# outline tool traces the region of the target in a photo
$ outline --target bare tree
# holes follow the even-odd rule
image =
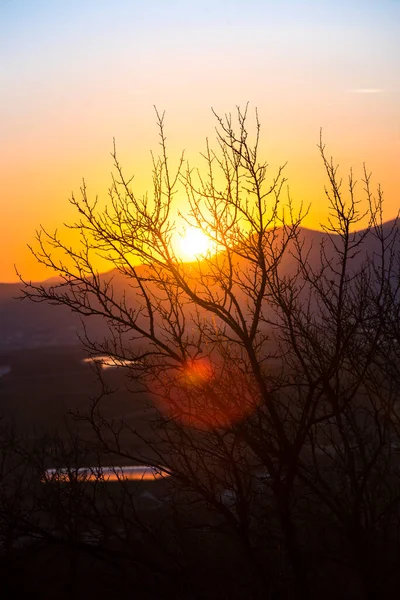
[[[71,227],[80,233],[81,245],[73,249],[58,236],[41,229],[37,234],[36,258],[59,274],[61,281],[50,288],[25,282],[26,298],[66,305],[84,317],[96,315],[107,322],[110,334],[102,341],[86,335],[85,346],[92,356],[107,354],[128,370],[134,391],[147,392],[153,400],[152,431],[148,436],[131,427],[119,428],[101,415],[101,397],[94,399],[89,418],[102,450],[131,461],[145,461],[169,472],[175,508],[179,506],[179,530],[189,521],[197,530],[211,524],[231,536],[235,549],[230,559],[246,565],[246,584],[254,597],[291,591],[294,598],[310,598],[315,591],[311,581],[310,548],[328,557],[322,540],[306,541],[316,529],[312,514],[317,505],[320,523],[336,523],[328,541],[334,544],[339,532],[353,556],[347,563],[361,581],[364,597],[371,597],[373,585],[364,534],[373,530],[379,538],[383,516],[398,519],[398,494],[391,482],[390,452],[397,425],[394,406],[397,387],[397,340],[393,322],[397,324],[398,300],[397,223],[388,231],[383,222],[381,190],[374,197],[368,172],[364,172],[364,195],[361,203],[352,173],[344,194],[334,163],[328,159],[322,141],[319,148],[328,179],[327,194],[331,215],[320,237],[310,244],[300,227],[306,211],[296,211],[289,195],[283,201],[283,167],[270,176],[268,164],[259,159],[260,125],[256,114],[254,142],[250,142],[246,111],[237,110],[235,123],[231,115],[217,119],[217,143],[215,151],[207,141],[203,168],[193,169],[181,157],[174,172],[169,166],[163,116],[157,113],[161,152],[153,161],[153,196],[137,197],[113,150],[115,171],[106,209],[99,209],[83,185],[80,198],[71,197],[80,218]],[[185,193],[184,221],[207,235],[215,250],[189,264],[182,261],[173,248],[177,225],[172,218],[176,194]],[[114,271],[101,276],[93,266],[97,254],[107,259]],[[55,260],[53,251],[64,252],[65,260]],[[268,560],[273,567],[270,573],[264,570]],[[354,231],[364,222],[368,225],[360,232]]]

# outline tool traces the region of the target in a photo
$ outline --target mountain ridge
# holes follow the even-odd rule
[[[68,307],[64,306],[53,306],[46,302],[22,302],[19,298],[22,294],[23,285],[20,281],[13,283],[0,283],[0,351],[50,346],[76,344],[78,331],[82,331],[80,316]],[[320,252],[321,242],[330,240],[334,242],[338,237],[319,230],[310,229],[301,227],[299,233],[311,265],[317,269],[320,258]],[[98,274],[102,281],[112,281],[117,297],[121,297],[127,288],[125,277],[115,269]],[[367,254],[373,259],[374,255],[379,252],[379,242],[374,236],[368,236],[363,251],[354,261],[355,269]],[[279,268],[282,275],[292,275],[298,264],[296,259],[290,252],[290,247]],[[91,329],[96,337],[106,335],[108,330],[105,321],[102,317],[90,317]],[[60,277],[54,276],[35,284],[50,288],[63,280]],[[398,224],[396,220],[389,220],[382,225],[383,231],[388,235]],[[184,263],[189,269],[198,263]],[[147,269],[142,265],[138,265],[137,270]],[[362,235],[366,230],[359,230],[356,234]],[[134,301],[134,289],[129,300]],[[400,253],[400,240],[396,249]],[[84,322],[89,322],[87,317]]]

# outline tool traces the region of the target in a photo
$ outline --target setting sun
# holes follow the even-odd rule
[[[186,229],[183,235],[179,235],[176,244],[176,254],[184,261],[191,261],[196,260],[214,252],[215,252],[215,244],[203,231],[195,227],[191,226]]]

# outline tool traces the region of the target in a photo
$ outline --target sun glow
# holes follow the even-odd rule
[[[210,254],[215,253],[215,244],[201,229],[191,226],[185,229],[185,233],[179,235],[176,240],[176,253],[183,261],[188,262],[200,259]]]

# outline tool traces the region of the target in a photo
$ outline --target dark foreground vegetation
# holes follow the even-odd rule
[[[88,322],[94,315],[110,329],[104,339],[83,336],[84,347],[91,357],[109,355],[127,379],[98,368],[97,386],[87,404],[81,404],[63,435],[32,436],[3,431],[1,514],[4,579],[12,593],[23,594],[23,586],[38,584],[43,596],[60,597],[136,595],[141,598],[189,598],[366,599],[396,598],[400,583],[399,388],[400,332],[399,323],[399,233],[397,221],[383,223],[383,192],[373,192],[367,170],[359,187],[351,174],[344,186],[321,142],[320,150],[327,177],[326,199],[331,214],[321,233],[311,235],[301,227],[303,215],[282,199],[283,171],[269,177],[267,165],[259,162],[259,123],[251,146],[245,116],[238,110],[236,131],[231,118],[218,119],[217,151],[206,145],[202,175],[179,162],[176,173],[171,172],[166,150],[163,121],[160,117],[161,157],[154,162],[152,198],[136,198],[114,154],[116,171],[106,211],[90,200],[83,186],[81,199],[71,199],[77,210],[81,246],[73,250],[55,234],[38,233],[37,258],[55,270],[61,278],[49,286],[26,284],[25,294],[30,300],[67,306]],[[189,265],[174,255],[172,209],[174,194],[181,188],[187,199],[185,218],[211,238],[219,252]],[[104,465],[141,464],[156,466],[165,476],[155,481],[106,482],[100,475],[83,481],[76,476],[77,467]],[[101,277],[92,266],[95,252],[107,257],[113,270]],[[45,468],[69,468],[68,480],[45,477]],[[129,411],[110,408],[129,398]],[[55,579],[47,588],[41,576]],[[15,572],[24,573],[23,581],[12,576]],[[127,391],[115,395],[117,384]]]
[[[226,431],[219,437],[219,446],[210,446],[210,432],[186,429],[185,450],[190,442],[196,471],[170,454],[184,441],[180,438],[161,440],[164,423],[146,395],[134,395],[125,368],[111,369],[101,374],[103,385],[119,391],[103,396],[96,373],[87,365],[82,365],[83,350],[69,347],[52,351],[48,349],[15,352],[6,356],[13,369],[2,381],[1,397],[3,418],[1,445],[0,537],[2,596],[17,599],[33,593],[45,598],[101,597],[135,594],[142,598],[255,598],[268,593],[271,598],[293,597],[293,574],[288,563],[278,507],[274,495],[274,480],[245,444]],[[395,597],[398,584],[398,539],[400,450],[394,430],[386,440],[383,428],[366,437],[365,420],[372,408],[364,401],[352,414],[364,418],[359,427],[360,439],[347,449],[350,433],[334,441],[332,428],[318,440],[309,441],[303,449],[302,467],[310,479],[299,479],[289,509],[301,552],[302,563],[310,579],[310,597],[334,598]],[[153,449],[163,450],[167,471],[175,474],[155,480],[106,482],[100,477],[84,480],[77,479],[77,468],[111,464],[162,463]],[[99,436],[89,416],[94,403],[105,419]],[[46,477],[46,469],[60,467],[70,469],[68,480]],[[363,526],[360,532],[350,530],[359,518]],[[373,590],[362,587],[364,577],[375,586]],[[256,426],[249,415],[243,422],[248,428]],[[201,466],[195,453],[201,447]],[[347,461],[354,460],[354,471]],[[376,456],[370,454],[374,443]]]

